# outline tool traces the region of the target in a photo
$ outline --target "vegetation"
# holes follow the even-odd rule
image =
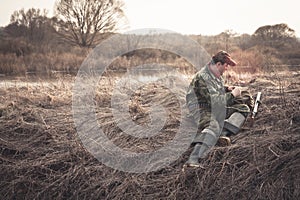
[[[124,18],[124,14],[122,9],[123,3],[120,1],[101,1],[88,0],[84,1],[70,0],[62,0],[57,2],[55,9],[57,16],[50,18],[47,15],[47,11],[32,8],[26,11],[24,9],[14,12],[11,16],[11,23],[0,29],[0,74],[5,75],[25,75],[29,73],[37,73],[45,75],[50,75],[56,71],[75,74],[83,61],[92,48],[111,35],[116,33],[121,24],[120,23]],[[212,54],[221,49],[226,50],[232,54],[238,61],[240,67],[233,70],[254,73],[259,71],[272,70],[272,66],[285,65],[290,66],[299,65],[300,61],[300,42],[295,35],[295,31],[286,24],[276,24],[259,27],[252,35],[246,34],[237,34],[232,31],[227,30],[217,35],[208,36],[200,35],[190,35],[190,37],[196,41],[206,49],[208,53]],[[159,62],[168,62],[173,59],[177,60],[181,66],[181,58],[168,52],[141,50],[133,52],[129,52],[121,61],[117,66],[127,66],[131,59],[135,59],[137,63],[154,57],[159,58]]]
[[[85,148],[79,138],[74,122],[74,111],[78,108],[72,103],[76,97],[74,93],[74,83],[75,77],[68,74],[76,74],[81,64],[93,47],[111,34],[117,34],[113,22],[101,30],[94,24],[88,8],[96,9],[88,3],[97,3],[91,0],[62,0],[57,3],[77,3],[71,14],[86,13],[77,17],[71,16],[48,18],[46,10],[32,9],[15,11],[11,17],[11,23],[4,27],[0,27],[0,160],[0,199],[299,199],[300,177],[300,134],[300,104],[299,100],[300,82],[299,69],[292,71],[279,68],[282,66],[299,67],[300,59],[299,40],[295,36],[295,31],[286,24],[278,24],[259,27],[252,35],[246,34],[239,35],[228,30],[214,36],[189,35],[211,54],[221,49],[228,51],[239,63],[239,67],[234,67],[237,79],[229,78],[229,84],[247,87],[254,96],[259,91],[263,92],[262,103],[259,107],[259,112],[254,121],[248,118],[240,133],[231,137],[233,145],[226,147],[215,146],[203,162],[205,169],[182,169],[192,149],[190,148],[174,162],[160,170],[147,173],[126,173],[109,167],[100,162]],[[172,72],[159,82],[154,82],[138,88],[140,74],[134,74],[125,80],[107,73],[95,85],[95,95],[85,95],[93,102],[97,124],[114,144],[128,152],[148,152],[158,149],[173,140],[181,122],[189,123],[185,132],[192,133],[195,125],[187,115],[188,109],[184,106],[186,81]],[[162,50],[140,49],[128,53],[118,58],[109,66],[112,71],[124,72],[127,68],[145,63],[159,62],[174,66],[189,75],[193,73],[189,64],[180,56]],[[119,126],[122,121],[115,118],[111,99],[114,94],[119,95],[120,104],[127,104],[130,119],[148,131],[150,121],[155,120],[151,114],[155,104],[163,107],[157,112],[166,120],[158,134],[152,137],[134,137],[124,132]],[[239,78],[248,74],[256,74],[243,83]],[[65,10],[60,10],[60,16],[70,12],[65,4]],[[83,124],[89,123],[89,116],[84,116]],[[125,94],[131,97],[129,101],[124,101]],[[116,91],[116,82],[122,86]],[[126,128],[133,133],[134,126]],[[37,76],[28,78],[32,73]],[[81,90],[83,95],[89,93]],[[170,153],[176,150],[169,148]],[[108,3],[118,2],[111,0]],[[259,73],[265,71],[272,73]]]
[[[55,10],[57,14],[57,25],[60,30],[58,32],[60,37],[66,41],[66,42],[84,47],[91,47],[103,39],[102,33],[103,34],[116,31],[121,21],[123,21],[124,15],[122,8],[124,4],[118,0],[104,0],[100,1],[96,0],[87,0],[83,1],[79,0],[61,0],[57,2]]]
[[[126,173],[104,165],[85,149],[79,139],[75,128],[72,106],[72,89],[75,78],[70,76],[48,80],[40,79],[36,81],[22,79],[16,82],[8,80],[1,82],[0,93],[1,102],[0,107],[0,196],[4,199],[112,199],[234,199],[299,199],[300,193],[300,142],[300,115],[299,104],[300,80],[299,73],[286,72],[279,77],[275,76],[270,73],[257,77],[256,81],[247,86],[254,95],[258,91],[263,91],[263,101],[253,125],[249,119],[240,134],[231,137],[233,145],[226,147],[215,146],[203,162],[205,169],[188,169],[182,172],[182,168],[188,157],[192,148],[171,164],[160,170],[147,173]],[[112,83],[114,80],[102,79],[99,84],[94,97],[97,121],[109,139],[115,144],[126,152],[148,152],[167,144],[171,141],[178,130],[180,119],[188,111],[180,106],[179,102],[185,102],[184,97],[178,98],[174,97],[174,91],[178,94],[184,94],[180,87],[174,87],[172,92],[158,83],[150,84],[135,91],[129,104],[129,110],[132,120],[148,130],[149,115],[153,102],[163,106],[162,113],[167,117],[163,128],[157,135],[147,138],[134,137],[129,134],[123,134],[116,121],[111,108]],[[191,126],[185,132],[193,131],[192,119],[183,117]],[[182,84],[181,79],[175,79],[177,86]],[[289,82],[280,82],[280,80],[289,80]],[[89,123],[89,118],[82,123]],[[175,149],[169,148],[170,153]]]

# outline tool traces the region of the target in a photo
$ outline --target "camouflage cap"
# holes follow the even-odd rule
[[[214,63],[221,62],[222,64],[226,63],[231,66],[236,66],[237,62],[231,58],[231,56],[225,51],[220,51],[212,57],[212,61],[213,59]]]

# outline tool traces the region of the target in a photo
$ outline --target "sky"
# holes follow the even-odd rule
[[[241,0],[172,0],[123,0],[125,4],[124,10],[128,23],[128,27],[125,31],[129,31],[137,29],[150,28],[156,28],[165,29],[183,34],[210,35],[216,35],[224,31],[229,30],[235,33],[241,34],[245,33],[252,34],[260,27],[266,25],[272,25],[282,23],[286,23],[291,28],[295,30],[297,37],[300,37],[300,16],[299,12],[300,0],[247,0],[249,1]],[[1,4],[0,11],[0,26],[5,26],[9,24],[10,16],[15,10],[34,8],[46,8],[49,12],[49,16],[53,16],[53,11],[55,0],[22,0],[18,1],[6,0],[0,0]]]

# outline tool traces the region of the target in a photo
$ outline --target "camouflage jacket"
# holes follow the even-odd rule
[[[196,73],[191,82],[188,89],[186,97],[186,102],[188,107],[190,107],[194,105],[198,105],[202,108],[206,109],[210,109],[212,102],[214,106],[230,106],[234,104],[234,96],[229,92],[226,93],[226,89],[224,86],[224,81],[222,77],[218,78],[214,76],[210,70],[209,69],[207,64],[206,66]]]

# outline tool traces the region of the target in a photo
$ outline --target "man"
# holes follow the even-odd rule
[[[226,51],[220,51],[212,57],[211,61],[194,76],[189,86],[186,98],[187,106],[190,112],[198,126],[198,130],[192,142],[194,148],[185,166],[202,167],[198,160],[204,158],[208,152],[210,148],[214,146],[218,142],[229,145],[230,143],[229,135],[233,134],[237,134],[250,112],[251,107],[253,107],[254,101],[250,94],[246,91],[242,91],[238,88],[232,86],[228,87],[224,86],[224,81],[222,77],[223,73],[227,70],[229,66],[236,66],[236,63]]]

